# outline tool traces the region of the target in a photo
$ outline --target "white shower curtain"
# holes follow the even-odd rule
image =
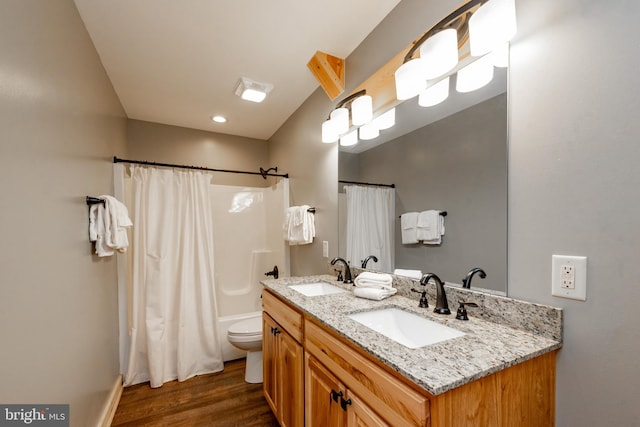
[[[367,267],[375,270],[389,272],[394,270],[394,225],[395,203],[395,189],[366,186],[349,185],[344,187],[346,193],[347,209],[346,232],[346,258],[352,266],[360,267],[362,261],[369,255],[375,255],[378,259],[377,263],[370,261]]]
[[[130,350],[124,384],[130,385],[148,381],[152,387],[159,387],[165,382],[177,379],[181,381],[200,374],[220,371],[224,368],[218,334],[214,282],[213,234],[209,192],[211,176],[203,172],[174,170],[131,166],[133,201],[133,291]]]

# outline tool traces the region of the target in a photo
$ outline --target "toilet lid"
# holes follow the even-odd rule
[[[254,317],[252,318],[246,319],[235,323],[230,326],[228,330],[228,333],[236,335],[253,335],[262,333],[262,317]]]

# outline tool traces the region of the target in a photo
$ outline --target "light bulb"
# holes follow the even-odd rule
[[[373,112],[372,97],[368,95],[364,95],[359,97],[352,101],[351,105],[352,113],[352,124],[355,126],[360,126],[372,120]]]
[[[322,122],[322,143],[333,143],[337,141],[339,137],[338,133],[335,128],[335,123],[330,119]]]
[[[401,65],[395,72],[396,96],[397,100],[404,100],[409,99],[417,95],[426,88],[426,83],[424,61],[420,58],[415,58]]]
[[[374,122],[371,122],[364,125],[359,128],[359,135],[360,139],[365,140],[370,140],[375,138],[379,136],[380,132]]]
[[[352,146],[358,143],[358,133],[356,128],[348,133],[340,137],[340,145],[343,146]]]
[[[429,87],[424,91],[419,94],[418,104],[423,107],[428,107],[436,105],[442,102],[448,97],[449,93],[449,77],[448,77],[433,85]]]
[[[469,20],[470,52],[472,56],[481,56],[494,50],[499,46],[508,41],[514,36],[517,30],[515,4],[515,0],[489,0],[474,13]]]
[[[336,109],[331,112],[330,117],[334,124],[333,125],[338,135],[346,133],[349,129],[349,109],[342,107]]]
[[[492,80],[494,68],[493,65],[491,55],[485,55],[485,56],[475,61],[458,71],[457,75],[456,88],[457,92],[470,92],[478,89],[486,85]]]
[[[390,128],[395,125],[395,108],[393,108],[379,116],[372,121],[379,130],[385,130]]]
[[[455,67],[458,62],[458,47],[457,30],[450,28],[439,32],[427,39],[420,47],[420,58],[424,60],[425,73],[424,76],[426,80],[437,78],[443,75]]]

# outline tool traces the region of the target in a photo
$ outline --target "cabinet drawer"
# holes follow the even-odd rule
[[[341,340],[327,332],[321,327],[306,319],[305,326],[305,349],[319,360],[370,407],[375,409],[386,421],[393,425],[430,426],[429,401],[426,396],[414,390],[389,373],[366,358]]]
[[[265,288],[262,293],[262,304],[265,312],[266,312],[279,324],[297,341],[301,343],[302,341],[302,314],[291,307],[267,290]]]

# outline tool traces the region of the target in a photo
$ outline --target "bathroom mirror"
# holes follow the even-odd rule
[[[506,294],[507,230],[507,90],[508,68],[495,68],[493,81],[488,85],[471,93],[457,93],[455,89],[455,75],[451,77],[449,96],[443,103],[432,107],[419,107],[416,97],[396,106],[396,126],[383,132],[376,140],[361,141],[354,147],[339,147],[339,180],[368,183],[395,184],[395,213],[393,219],[394,240],[392,265],[397,269],[419,270],[423,273],[433,272],[446,282],[460,284],[470,268],[481,267],[487,272],[486,280],[475,275],[471,288],[484,288]],[[419,212],[428,210],[446,211],[445,232],[440,245],[402,244],[400,215],[407,212]],[[347,210],[344,184],[339,184],[339,255],[346,258],[346,235],[345,230]],[[369,261],[367,269],[378,270],[377,263]],[[360,259],[351,263],[360,266]]]

